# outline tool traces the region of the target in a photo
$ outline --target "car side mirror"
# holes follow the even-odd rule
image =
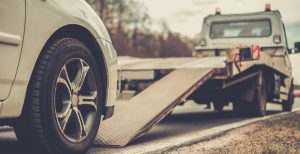
[[[294,52],[296,53],[300,53],[300,42],[295,42],[294,47]]]

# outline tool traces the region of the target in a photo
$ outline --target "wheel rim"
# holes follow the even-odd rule
[[[62,68],[56,82],[55,93],[54,97],[55,115],[58,126],[60,131],[66,139],[73,143],[79,142],[83,140],[87,137],[91,130],[94,124],[96,118],[97,108],[97,88],[94,75],[88,64],[82,59],[70,59]]]

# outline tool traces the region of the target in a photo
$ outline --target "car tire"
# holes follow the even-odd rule
[[[21,117],[15,122],[14,127],[16,135],[20,143],[28,150],[38,153],[73,154],[86,152],[88,148],[92,143],[98,131],[101,119],[102,109],[101,103],[104,103],[105,99],[102,92],[104,87],[102,86],[100,73],[96,62],[87,46],[79,40],[72,38],[62,38],[47,45],[43,50],[36,64],[29,84],[24,107]]]
[[[288,100],[287,101],[283,101],[282,104],[282,110],[285,112],[291,112],[293,107],[295,95],[294,97],[294,86],[292,82],[292,85],[289,91],[288,98]]]

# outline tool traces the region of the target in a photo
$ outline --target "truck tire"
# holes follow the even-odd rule
[[[292,83],[292,85],[289,92],[288,96],[288,100],[287,101],[283,101],[282,104],[282,110],[285,112],[291,112],[293,107],[294,101],[294,86]]]
[[[262,77],[261,85],[257,87],[254,97],[252,102],[237,101],[233,102],[233,109],[236,115],[241,116],[259,117],[263,117],[266,113],[267,95],[267,88],[266,83],[264,78]]]
[[[220,112],[222,112],[223,111],[224,105],[219,103],[213,102],[214,110]]]
[[[225,103],[218,101],[214,101],[213,104],[214,110],[220,112],[222,112],[225,105]]]
[[[267,96],[267,87],[266,82],[264,77],[261,77],[261,83],[258,87],[255,93],[255,95],[253,101],[252,103],[251,101],[252,115],[256,117],[261,117],[265,116],[266,112]]]
[[[97,133],[100,124],[101,110],[101,103],[104,103],[103,90],[102,88],[100,72],[94,59],[89,49],[79,40],[72,38],[63,38],[51,43],[44,48],[37,62],[30,81],[26,97],[25,104],[21,117],[15,122],[14,127],[16,135],[19,141],[26,149],[35,153],[63,154],[70,153],[84,153],[92,143]]]
[[[249,115],[249,110],[246,109],[249,109],[249,103],[240,101],[234,101],[233,104],[233,110],[235,115],[240,116],[245,116]]]

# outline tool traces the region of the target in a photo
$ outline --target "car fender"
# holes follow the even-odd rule
[[[97,41],[103,52],[105,63],[107,66],[107,73],[108,79],[112,79],[108,83],[108,90],[110,90],[110,96],[107,96],[108,102],[113,102],[116,96],[117,64],[117,56],[115,51],[112,46],[110,37],[104,25],[101,20],[93,10],[88,5],[85,1],[81,0],[26,0],[26,19],[25,34],[22,51],[19,63],[19,65],[15,80],[11,90],[11,93],[7,100],[3,101],[3,103],[0,118],[15,118],[20,116],[22,111],[28,85],[36,62],[40,54],[40,53],[50,37],[59,29],[67,25],[77,25],[85,28],[92,34]],[[106,105],[112,106],[113,104],[109,103]]]

